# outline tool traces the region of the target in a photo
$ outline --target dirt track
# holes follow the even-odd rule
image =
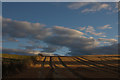
[[[40,57],[36,57],[36,60],[32,62],[34,62],[34,64],[31,64],[29,69],[24,70],[23,72],[16,75],[14,76],[12,75],[8,78],[55,78],[53,79],[58,78],[77,78],[75,79],[79,78],[79,80],[89,79],[88,80],[91,78],[103,78],[100,80],[105,79],[113,78],[117,79],[118,77],[118,71],[120,71],[120,68],[118,68],[118,61],[120,60],[120,56],[116,55],[107,55],[101,56],[97,55],[95,56],[88,56],[72,57],[68,57],[56,56],[58,57],[52,56]]]

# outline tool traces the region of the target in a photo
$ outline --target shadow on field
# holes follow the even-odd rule
[[[22,79],[37,80],[46,80],[50,79],[57,80],[76,80],[118,80],[118,74],[120,70],[117,65],[119,60],[113,60],[115,59],[108,60],[104,58],[106,57],[99,57],[103,59],[101,60],[97,60],[97,58],[95,62],[95,60],[90,60],[84,57],[80,57],[74,56],[76,57],[69,57],[53,56],[45,56],[41,57],[37,56],[38,57],[32,57],[28,59],[24,60],[11,59],[3,59],[3,80],[15,79],[19,80],[18,79],[24,80]],[[12,75],[11,74],[15,75],[15,77],[9,78],[8,76]],[[28,72],[24,72],[24,69],[28,69]],[[17,75],[18,74],[23,75],[18,78]],[[5,63],[8,60],[9,64]],[[31,64],[32,66],[31,70],[30,68],[29,70]],[[114,58],[113,55],[112,57]],[[22,74],[24,73],[25,75]]]

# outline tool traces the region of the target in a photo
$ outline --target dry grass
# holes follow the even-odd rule
[[[118,67],[118,60],[120,60],[120,55],[88,55],[84,56],[76,56],[72,57],[56,56],[51,57],[49,56],[45,57],[47,56],[41,57],[43,56],[35,56],[29,59],[28,63],[30,64],[26,65],[30,68],[26,69],[23,68],[23,72],[20,73],[15,75],[10,76],[8,77],[17,78],[72,78],[87,79],[89,80],[89,78],[106,78],[104,79],[111,78],[118,78],[118,71],[120,71],[120,69]]]

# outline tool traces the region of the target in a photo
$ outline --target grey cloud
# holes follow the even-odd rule
[[[109,54],[109,49],[114,50],[116,50],[116,47],[108,46],[103,46],[105,47],[101,46],[101,47],[99,46],[100,42],[98,42],[102,40],[106,41],[113,42],[116,40],[114,39],[107,39],[101,38],[100,40],[100,38],[97,40],[92,37],[88,38],[84,37],[83,35],[81,36],[74,36],[70,35],[72,36],[69,35],[69,36],[62,36],[63,34],[65,35],[66,31],[67,33],[67,35],[68,35],[69,31],[70,30],[65,30],[65,32],[62,30],[60,30],[65,28],[64,27],[58,28],[57,27],[57,32],[56,29],[52,29],[55,30],[55,31],[52,31],[56,34],[58,35],[53,35],[46,38],[45,41],[46,42],[54,45],[65,46],[70,49],[71,52],[69,54],[73,56],[88,54]],[[110,54],[115,54],[116,52],[111,51]],[[100,50],[104,49],[103,50],[103,51]]]
[[[49,35],[50,35],[49,30],[51,29],[47,28],[44,28],[45,25],[38,23],[32,23],[25,21],[18,21],[9,19],[3,18],[3,37],[6,36],[14,37],[15,38],[19,38],[32,37],[38,39],[42,39]]]
[[[55,56],[51,53],[47,53],[38,51],[29,50],[23,49],[12,49],[6,48],[2,48],[2,53],[12,54],[23,55],[34,55],[41,54],[47,56]]]
[[[88,55],[95,55],[108,54],[120,54],[118,52],[120,49],[120,45],[116,44],[112,44],[114,45],[105,46],[97,47],[90,49],[86,50],[82,49],[83,50],[79,49],[75,49],[73,48],[71,53],[68,53],[73,56],[85,55],[83,54]]]
[[[49,44],[48,47],[44,47],[43,50],[45,52],[52,53],[56,51],[56,50],[61,48],[61,46],[53,45]]]
[[[19,47],[29,50],[40,49],[45,48],[45,46],[41,45],[39,41],[35,43],[34,44],[32,40],[32,45],[31,42],[27,44],[19,44]]]
[[[65,46],[71,50],[71,53],[74,53],[75,56],[76,52],[75,54],[76,50],[79,50],[79,55],[80,53],[83,54],[87,54],[85,53],[81,53],[81,52],[92,49],[93,48],[97,46],[98,46],[99,42],[98,43],[95,39],[87,38],[83,37],[85,38],[81,37],[74,37],[66,36],[68,37],[62,36],[54,36],[47,38],[45,42],[50,43],[54,45]]]
[[[95,48],[93,53],[96,54],[118,54],[118,52],[120,49],[120,45],[118,44],[112,44],[114,45],[100,47],[96,48]]]
[[[54,34],[62,36],[80,36],[84,35],[84,33],[74,29],[67,28],[60,26],[55,26],[52,28],[53,34]]]
[[[33,55],[35,54],[30,52],[34,52],[29,50],[16,49],[3,48],[2,49],[2,53],[13,54],[11,53],[22,55]]]
[[[96,47],[100,46],[99,45],[99,41],[107,41],[111,42],[111,40],[103,39],[99,39],[97,40],[92,37],[88,38],[84,36],[86,35],[82,32],[74,29],[67,28],[60,26],[55,26],[51,28],[47,28],[43,27],[46,26],[39,23],[32,23],[24,21],[17,21],[9,19],[3,19],[3,37],[8,36],[8,37],[17,38],[28,38],[31,42],[28,43],[32,45],[30,46],[25,45],[24,47],[27,48],[24,50],[12,49],[3,49],[4,52],[8,53],[12,52],[21,53],[30,54],[34,54],[32,50],[32,49],[41,48],[46,52],[53,52],[60,48],[64,46],[68,48],[71,52],[68,54],[74,55],[87,54],[98,53],[97,51],[101,50],[102,48],[102,47],[98,49]],[[40,39],[48,45],[48,47],[44,46],[41,46],[39,43]],[[89,31],[94,32],[95,32],[94,27],[93,29],[89,29]],[[107,50],[109,48],[103,48]],[[32,41],[35,40],[37,41]],[[37,51],[36,54],[38,53]],[[93,52],[94,51],[96,52]]]
[[[10,37],[5,40],[13,42],[17,42],[20,41],[14,38]]]

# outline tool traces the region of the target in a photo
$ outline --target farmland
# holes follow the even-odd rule
[[[19,55],[7,54],[2,54],[2,77],[3,79],[7,77],[8,76],[10,75],[8,74],[16,74],[20,73],[23,69],[25,69],[26,66],[27,68],[27,63],[30,59],[31,61],[31,56],[23,56]]]
[[[5,66],[9,64],[13,64],[8,66],[10,66],[9,69],[5,69],[8,70],[10,70],[6,77],[4,72],[5,80],[7,76],[7,79],[16,78],[38,78],[45,79],[49,78],[58,79],[58,78],[65,79],[69,78],[72,79],[86,80],[93,79],[109,79],[107,80],[114,79],[118,79],[118,73],[120,70],[120,68],[118,66],[118,61],[120,61],[120,55],[93,55],[75,56],[70,57],[66,56],[31,56],[19,56],[19,57],[14,55],[14,57],[7,57],[5,54],[3,57],[3,69],[5,70],[4,67]],[[26,63],[27,61],[27,67],[22,66],[26,64]]]

